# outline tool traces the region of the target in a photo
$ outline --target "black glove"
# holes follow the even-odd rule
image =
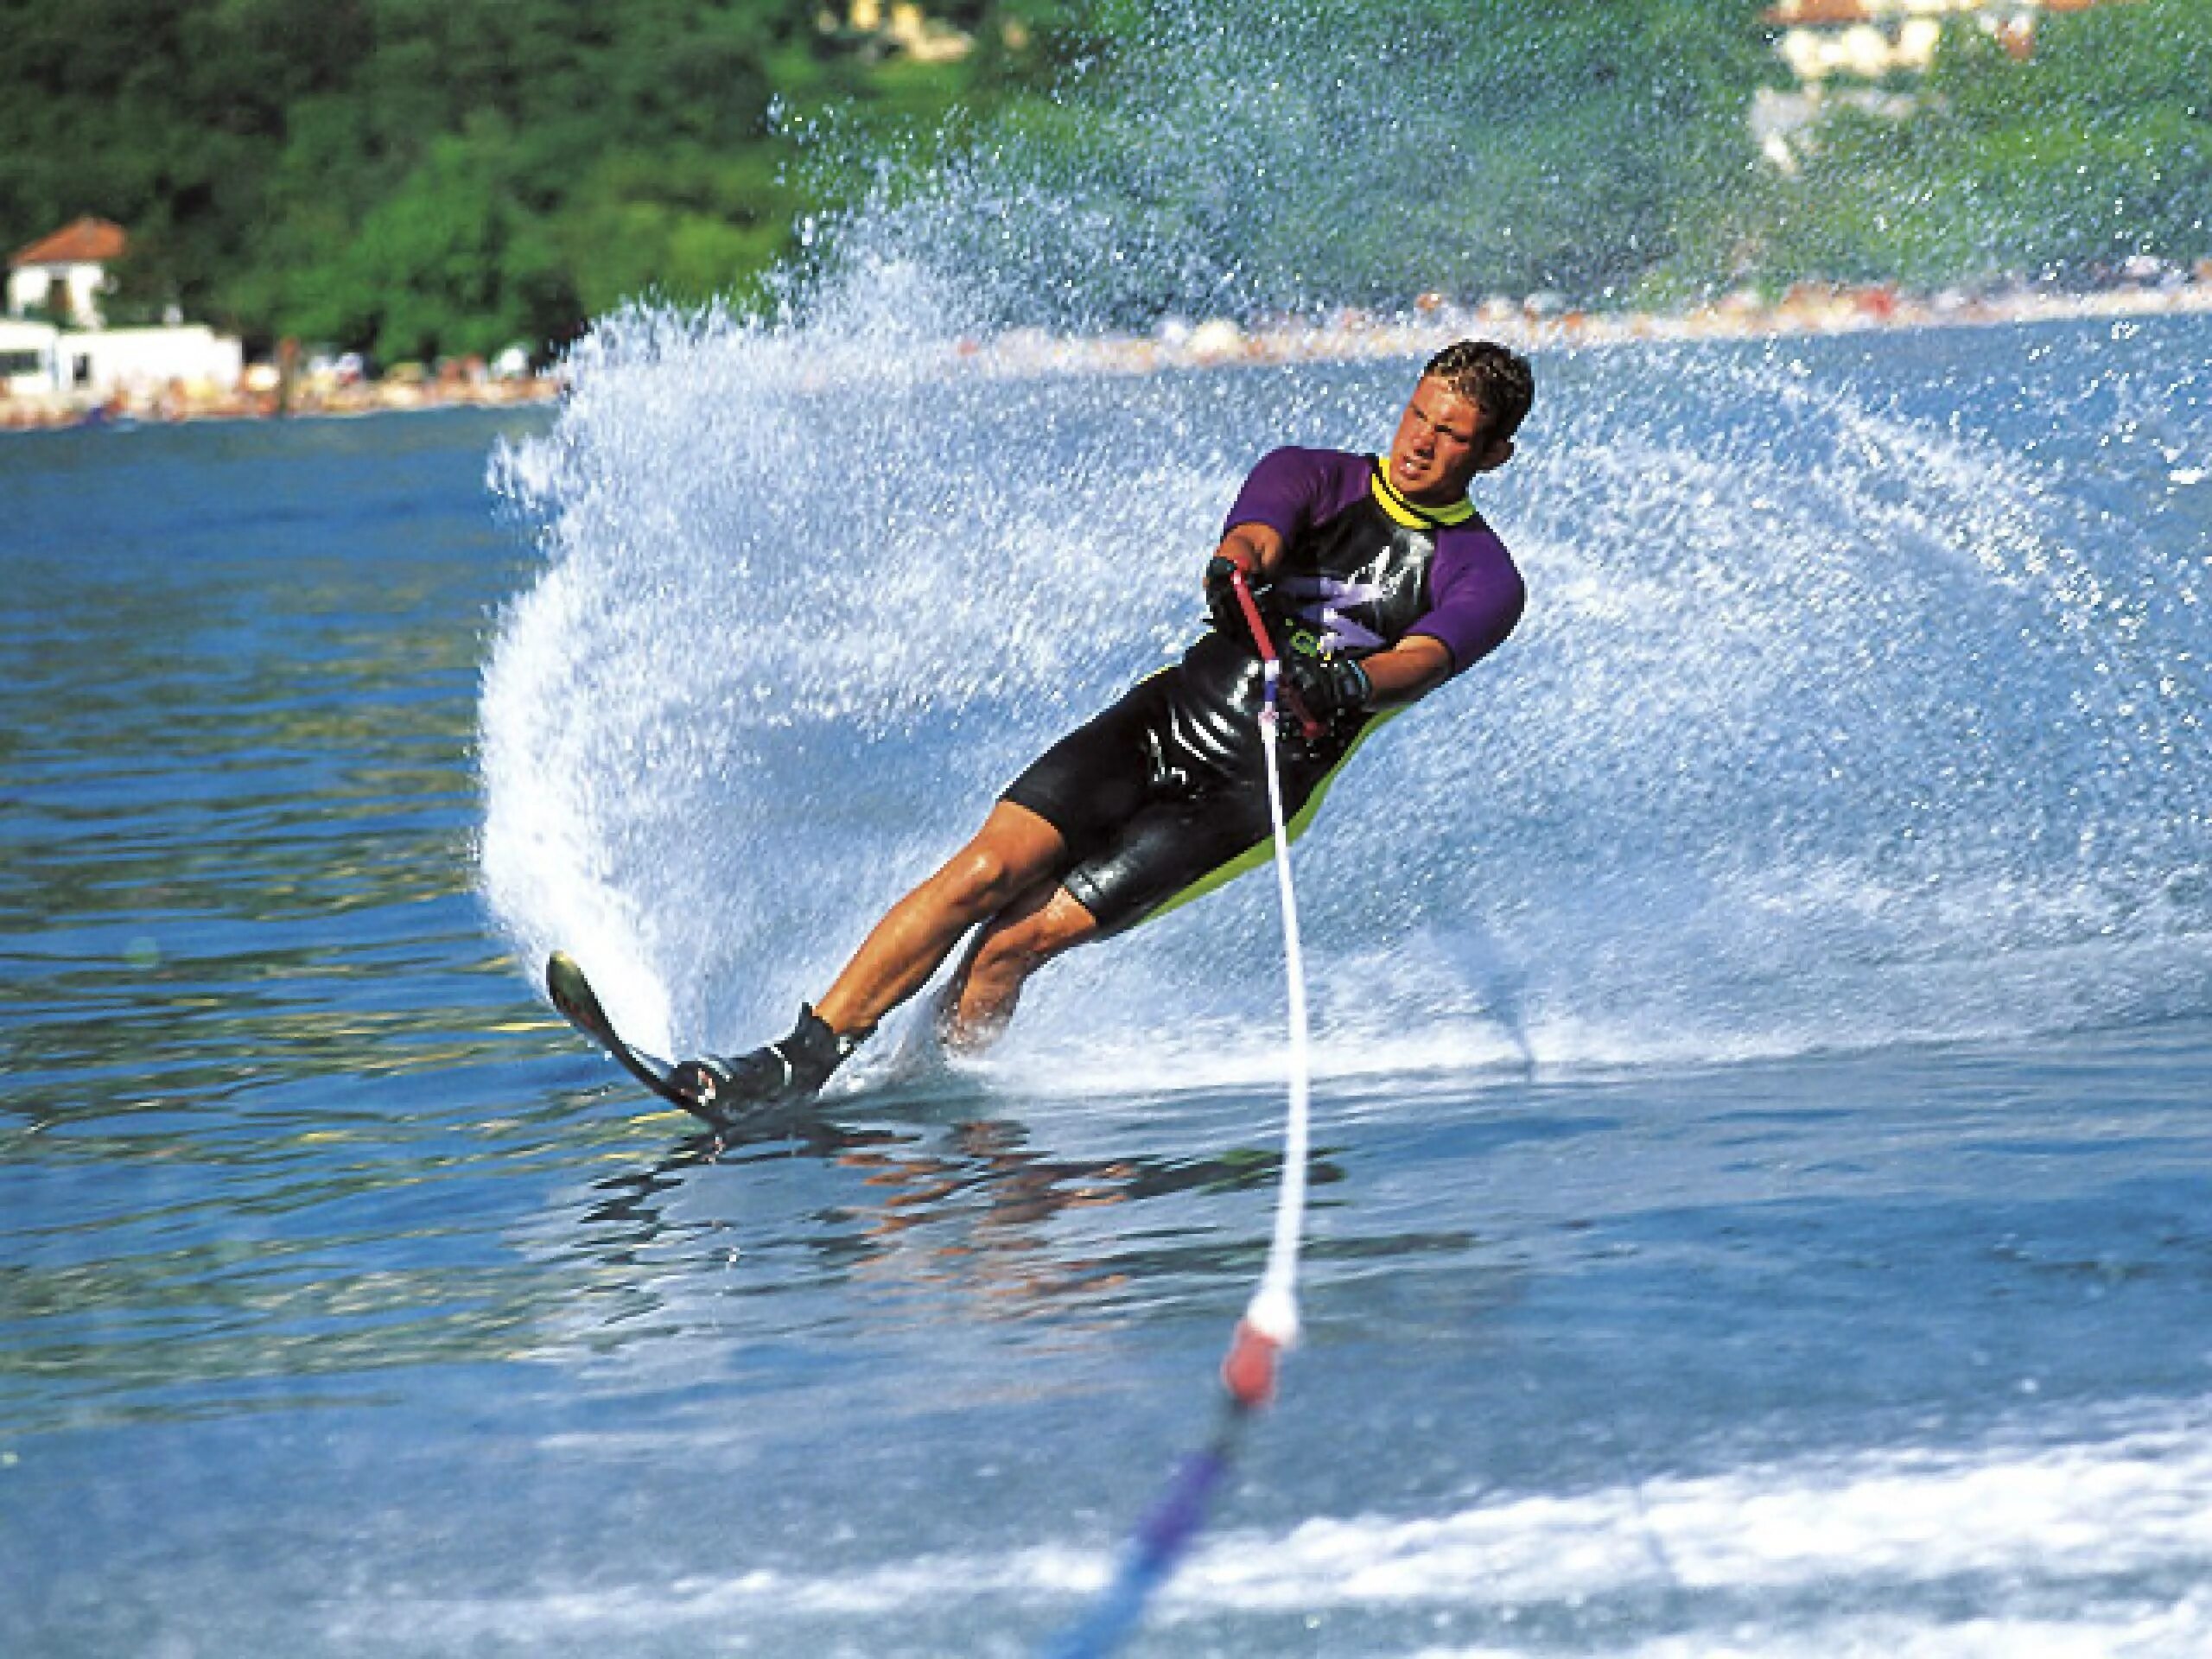
[[[1225,635],[1237,639],[1249,639],[1249,628],[1236,592],[1232,575],[1241,568],[1224,556],[1217,553],[1208,561],[1204,579],[1205,602],[1215,629]]]
[[[1342,713],[1363,710],[1370,706],[1374,690],[1368,675],[1357,661],[1346,657],[1330,656],[1313,657],[1293,652],[1282,658],[1281,677],[1290,690],[1314,719],[1325,721]]]

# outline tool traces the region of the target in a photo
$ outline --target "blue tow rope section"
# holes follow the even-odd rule
[[[1277,764],[1279,663],[1243,574],[1234,584],[1262,661],[1264,696],[1260,715],[1285,943],[1289,1011],[1289,1095],[1282,1181],[1271,1244],[1262,1279],[1238,1325],[1220,1374],[1225,1396],[1216,1432],[1204,1447],[1184,1459],[1133,1537],[1115,1577],[1087,1614],[1044,1651],[1044,1659],[1108,1659],[1137,1626],[1153,1592],[1167,1580],[1204,1523],[1208,1504],[1230,1467],[1245,1422],[1274,1398],[1277,1359],[1299,1332],[1295,1282],[1306,1180],[1309,1090],[1306,1014],[1301,948]]]
[[[1237,1438],[1249,1409],[1231,1400],[1224,1411],[1220,1425],[1208,1446],[1183,1459],[1154,1508],[1140,1524],[1116,1574],[1085,1617],[1045,1650],[1045,1659],[1104,1659],[1116,1650],[1138,1624],[1153,1592],[1164,1583],[1203,1524],[1211,1497],[1230,1467]]]

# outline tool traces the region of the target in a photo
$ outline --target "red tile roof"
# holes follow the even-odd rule
[[[1784,0],[1761,14],[1760,21],[1770,25],[1815,25],[1869,21],[1875,15],[1858,0]]]
[[[1875,21],[1885,16],[1897,16],[1909,9],[1892,0],[1779,0],[1760,14],[1760,22],[1770,26],[1825,25]],[[2024,0],[2026,5],[2055,11],[2076,11],[2087,10],[2103,0]],[[1964,10],[2006,10],[1988,0],[1979,0]]]
[[[120,226],[106,220],[87,216],[18,251],[10,260],[11,268],[37,265],[112,262],[124,255],[128,237]]]

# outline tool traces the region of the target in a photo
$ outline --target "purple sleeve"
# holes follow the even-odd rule
[[[1441,538],[1430,574],[1431,608],[1408,628],[1408,632],[1435,638],[1451,652],[1455,675],[1502,645],[1519,621],[1525,606],[1525,586],[1504,545],[1493,532],[1484,527],[1448,532]]]
[[[1366,487],[1367,458],[1337,451],[1285,447],[1268,453],[1249,474],[1224,524],[1224,537],[1241,524],[1260,524],[1277,531],[1287,542],[1329,515]]]

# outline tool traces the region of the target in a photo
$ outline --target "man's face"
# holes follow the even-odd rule
[[[1488,439],[1480,407],[1438,380],[1426,378],[1420,381],[1402,416],[1392,443],[1389,462],[1389,481],[1408,501],[1425,505],[1443,507],[1460,499],[1474,475],[1502,465],[1513,451],[1510,442]]]

